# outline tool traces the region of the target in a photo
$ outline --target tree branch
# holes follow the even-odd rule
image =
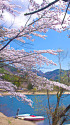
[[[47,96],[48,100],[49,112],[50,110],[50,103],[48,90],[47,91]],[[50,118],[49,114],[48,116],[49,121],[49,125],[51,125]]]
[[[64,125],[62,124],[68,119],[64,118],[63,117],[62,123],[61,121],[60,125]]]
[[[60,0],[56,0],[50,3],[44,7],[35,11],[28,13],[23,14],[25,15],[25,16],[34,14],[38,12],[42,11],[47,8],[59,1]]]
[[[61,26],[63,24],[65,17],[67,13],[68,8],[70,4],[70,2],[69,2],[67,7],[66,10],[63,20]]]
[[[21,31],[15,36],[8,41],[6,45],[3,46],[0,50],[0,51],[4,49],[7,45],[9,45],[10,42],[16,38],[19,37],[20,33],[22,33],[25,29],[27,24],[31,17],[32,16],[30,16],[27,21],[23,29],[21,30],[23,31]]]
[[[66,112],[70,109],[70,105],[68,105],[65,110],[61,113],[60,118],[64,116]]]

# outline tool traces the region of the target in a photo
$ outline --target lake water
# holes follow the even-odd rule
[[[24,113],[25,115],[25,113],[33,115],[42,115],[46,117],[47,118],[43,121],[35,123],[38,125],[49,125],[48,120],[46,113],[46,108],[48,104],[47,101],[47,95],[27,95],[27,97],[31,99],[33,102],[33,107],[31,107],[27,104],[29,103],[19,101],[14,97],[8,96],[0,97],[0,112],[4,113],[5,115],[10,117],[11,116],[15,116],[18,108],[20,108],[19,114],[20,114]],[[63,95],[63,96],[61,100],[60,104],[65,104],[63,105],[68,106],[70,103],[70,95]],[[55,107],[56,103],[57,99],[56,101],[56,95],[50,95],[50,101],[52,106]]]

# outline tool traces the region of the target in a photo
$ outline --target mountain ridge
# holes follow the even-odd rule
[[[41,71],[37,71],[37,75],[39,76],[46,77],[48,79],[55,80],[59,79],[60,71],[60,69],[54,69],[56,70],[46,72],[44,73]],[[65,71],[67,74],[68,70],[65,70],[61,69],[61,74],[64,74]]]
[[[40,70],[39,71],[37,70],[33,70],[35,69],[31,70],[36,73],[37,73],[38,76],[46,77],[48,79],[55,80],[59,79],[60,69],[56,69],[52,71],[45,72],[45,73]],[[13,75],[17,74],[18,76],[17,69],[11,66],[4,66],[4,69],[10,72],[11,73],[15,74]],[[62,75],[65,71],[67,74],[68,70],[63,70],[62,68],[61,73]]]

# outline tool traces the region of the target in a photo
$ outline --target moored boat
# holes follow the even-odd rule
[[[21,119],[27,120],[30,121],[40,121],[45,119],[45,117],[43,116],[38,116],[27,114],[18,114],[19,110],[18,108],[16,115],[16,118]]]
[[[17,109],[16,117],[15,118],[23,119],[24,117],[29,116],[31,115],[29,114],[19,114],[19,109]]]
[[[43,116],[37,116],[31,115],[29,116],[24,116],[22,119],[30,121],[40,121],[45,119],[45,117]]]
[[[25,118],[23,117],[27,117],[31,115],[29,114],[20,114],[16,116],[16,118],[23,119]]]

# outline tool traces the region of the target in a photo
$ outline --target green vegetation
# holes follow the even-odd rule
[[[23,78],[21,76],[15,75],[14,76],[13,72],[11,73],[11,72],[4,69],[5,68],[0,68],[0,73],[4,75],[2,76],[1,77],[1,78],[7,81],[12,83],[18,87],[21,86],[22,82],[23,82]],[[15,68],[12,67],[13,70],[14,71]]]
[[[8,120],[8,124],[11,124],[11,122],[12,121]]]
[[[21,77],[19,76],[18,76],[11,74],[6,74],[2,76],[2,80],[3,79],[7,81],[11,82],[17,86],[18,88],[21,84],[21,79],[20,81]]]
[[[19,70],[14,68],[14,67],[7,65],[7,67],[3,68],[4,67],[0,68],[0,73],[4,75],[1,76],[2,79],[12,83],[18,87],[24,87],[24,83],[25,83],[28,90],[34,89],[33,88],[33,87],[29,80],[28,79],[28,74],[27,73],[24,75],[23,76],[19,75],[20,71]]]
[[[33,86],[30,82],[27,87],[28,91],[29,90],[33,89]]]
[[[3,68],[0,68],[0,73],[4,74],[2,73],[8,73],[8,71]]]

